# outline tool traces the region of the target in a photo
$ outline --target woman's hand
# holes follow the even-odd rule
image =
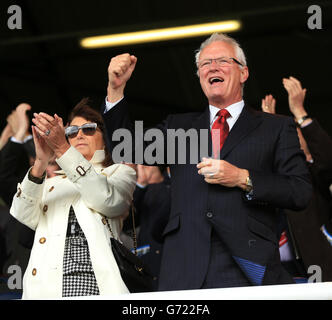
[[[55,114],[54,117],[42,112],[38,114],[34,112],[34,119],[32,119],[33,123],[36,125],[36,129],[38,133],[44,140],[50,148],[54,153],[57,158],[59,158],[68,150],[70,146],[66,139],[65,135],[65,131],[62,118],[61,118]]]
[[[33,167],[31,171],[31,174],[36,177],[41,177],[45,171],[48,164],[54,155],[53,151],[48,145],[38,132],[36,127],[32,126],[32,131],[34,142],[36,155],[36,159]]]

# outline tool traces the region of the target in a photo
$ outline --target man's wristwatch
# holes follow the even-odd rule
[[[301,126],[304,121],[310,118],[310,116],[306,115],[302,117],[301,118],[296,120],[296,123],[299,125],[297,126]]]
[[[246,181],[245,191],[249,193],[250,192],[252,191],[253,187],[252,181],[250,177],[251,176],[247,176]]]

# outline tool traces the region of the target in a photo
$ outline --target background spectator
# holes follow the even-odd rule
[[[3,200],[5,204],[5,209],[3,207],[1,221],[6,243],[6,252],[3,264],[2,272],[6,274],[9,265],[19,265],[23,273],[27,265],[34,236],[34,232],[29,228],[19,222],[10,215],[8,209],[11,205],[13,197],[16,192],[18,182],[22,180],[29,167],[33,164],[35,155],[34,147],[31,135],[29,131],[30,123],[27,113],[31,110],[31,105],[24,103],[17,106],[7,118],[7,125],[1,136],[2,143],[5,143],[2,148],[0,154],[0,196]]]
[[[332,281],[332,247],[328,242],[321,231],[322,225],[330,223],[331,217],[331,212],[330,208],[332,199],[329,188],[332,182],[332,140],[325,131],[321,127],[316,119],[312,119],[304,107],[304,101],[307,90],[302,88],[300,81],[293,77],[289,77],[282,80],[284,88],[286,89],[288,94],[289,108],[298,126],[297,130],[301,147],[306,157],[308,167],[311,175],[313,187],[313,193],[312,198],[307,208],[299,212],[295,212],[285,209],[280,231],[282,234],[280,244],[281,257],[284,265],[293,276],[308,276],[307,272],[310,265],[317,265],[321,267],[322,271],[322,281]],[[272,95],[267,95],[262,101],[262,108],[264,112],[275,113],[275,108],[276,102]]]
[[[157,289],[163,243],[162,234],[168,220],[170,209],[170,178],[168,172],[160,167],[152,166],[137,165],[137,184],[134,193],[134,203],[136,211],[135,221],[139,227],[137,243],[142,255],[141,258],[149,268],[154,278],[154,288]],[[129,225],[130,216],[125,223]]]

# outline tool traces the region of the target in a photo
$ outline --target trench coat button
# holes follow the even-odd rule
[[[103,224],[106,225],[107,223],[106,218],[103,217],[102,220]]]
[[[160,254],[160,251],[158,250],[155,251],[156,254]]]
[[[53,191],[54,190],[54,186],[52,186],[49,190],[49,192]]]
[[[213,217],[213,213],[209,212],[208,211],[206,215],[208,218],[212,218]]]
[[[35,276],[37,272],[37,269],[35,268],[33,268],[32,273],[33,276]]]
[[[43,212],[46,213],[48,209],[48,205],[45,204],[43,208]]]
[[[44,237],[43,237],[39,239],[39,241],[42,245],[43,244],[46,242],[46,238]]]
[[[23,191],[19,188],[18,187],[18,191],[16,195],[17,197],[21,197],[20,196],[22,192]]]

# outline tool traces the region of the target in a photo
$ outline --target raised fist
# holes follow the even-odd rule
[[[127,53],[125,53],[112,58],[109,65],[108,70],[109,86],[114,90],[123,90],[125,86],[127,81],[129,80],[134,69],[137,61],[136,57]]]

